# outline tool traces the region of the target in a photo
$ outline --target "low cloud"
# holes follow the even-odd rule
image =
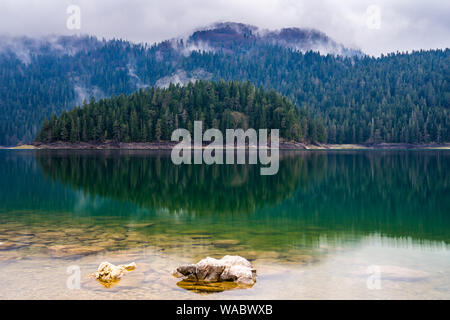
[[[121,38],[137,42],[145,42],[152,43],[176,37],[185,36],[195,29],[219,21],[232,21],[252,24],[262,28],[277,29],[284,27],[301,27],[314,28],[322,31],[338,42],[348,46],[361,48],[366,53],[376,55],[386,52],[449,47],[450,25],[447,20],[450,15],[450,2],[434,0],[423,1],[405,0],[392,1],[386,0],[353,0],[333,1],[259,0],[219,0],[215,1],[203,0],[160,1],[152,0],[71,0],[42,0],[38,1],[20,0],[3,0],[0,4],[0,34],[39,36],[51,34],[86,34],[108,38]],[[71,30],[67,29],[67,20],[69,16],[66,11],[69,5],[78,5],[81,11],[81,22],[80,29]],[[372,28],[367,24],[369,6],[379,8],[380,15],[379,28]]]

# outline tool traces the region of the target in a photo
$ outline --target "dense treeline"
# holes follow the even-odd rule
[[[119,40],[99,42],[94,45],[92,38],[86,38],[83,49],[71,54],[55,54],[50,50],[34,55],[27,61],[12,53],[0,53],[0,145],[8,145],[31,141],[39,129],[44,118],[72,108],[93,96],[97,99],[122,94],[128,95],[142,88],[158,85],[166,86],[171,81],[185,82],[196,79],[250,81],[258,87],[272,88],[291,99],[300,109],[312,114],[325,126],[324,140],[331,143],[403,142],[411,143],[450,142],[450,94],[449,81],[450,49],[391,54],[377,58],[364,56],[344,57],[308,52],[304,53],[274,44],[253,42],[245,43],[236,42],[224,49],[219,48],[212,51],[188,51],[189,43],[164,42],[153,46],[137,45]]]
[[[235,81],[225,82],[198,81],[184,86],[171,84],[167,89],[156,88],[142,89],[128,96],[122,95],[108,99],[93,100],[88,104],[62,113],[58,118],[54,114],[49,120],[45,119],[41,129],[35,140],[43,142],[65,141],[69,142],[102,142],[106,141],[127,142],[167,141],[171,139],[172,132],[177,128],[187,128],[193,135],[193,122],[197,120],[203,121],[203,128],[217,128],[223,131],[230,128],[280,129],[280,136],[288,140],[315,142],[325,142],[325,128],[319,120],[309,118],[305,111],[300,110],[291,101],[272,90],[257,88],[251,83],[240,83]]]
[[[274,88],[291,99],[301,107],[321,116],[326,127],[326,135],[328,143],[361,143],[394,142],[418,143],[450,141],[450,85],[449,81],[450,49],[409,53],[391,54],[380,58],[364,57],[345,58],[332,56],[323,56],[312,52],[302,53],[270,46],[265,46],[241,56],[227,56],[210,53],[194,53],[192,59],[198,59],[194,65],[202,67],[211,72],[218,69],[218,76],[226,79],[237,78],[270,88]]]
[[[94,38],[87,37],[79,39],[74,37],[73,42],[80,51],[75,54],[68,52],[63,54],[43,44],[44,49],[37,52],[24,48],[22,52],[4,51],[0,50],[0,145],[14,145],[21,142],[29,142],[33,140],[44,119],[52,114],[60,114],[62,110],[68,110],[93,96],[97,98],[114,94],[130,93],[136,90],[136,86],[129,79],[126,68],[120,68],[116,66],[125,64],[126,55],[120,51],[122,41],[114,41],[103,43]],[[69,37],[63,39],[69,41]],[[64,42],[61,46],[68,44]]]
[[[45,116],[55,113],[59,114],[61,110],[73,107],[76,97],[73,86],[70,80],[66,78],[64,70],[60,69],[60,64],[50,58],[46,63],[32,64],[26,66],[21,61],[14,58],[0,58],[0,145],[12,145],[21,142],[31,141],[39,128]]]

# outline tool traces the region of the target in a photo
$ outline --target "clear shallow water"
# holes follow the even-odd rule
[[[169,153],[93,151],[20,151],[0,150],[0,299],[60,298],[65,299],[94,298],[166,299],[262,299],[333,299],[450,298],[450,153],[443,151],[290,152],[282,154],[279,173],[274,176],[260,176],[257,165],[176,166],[171,163]],[[258,282],[250,289],[237,289],[205,295],[188,291],[177,286],[178,280],[169,274],[178,264],[195,262],[207,256],[220,257],[226,254],[239,254],[252,261],[258,272]],[[135,261],[138,267],[113,288],[106,289],[88,276],[104,260],[119,264]],[[81,289],[70,290],[67,286],[67,269],[77,265],[81,271]]]

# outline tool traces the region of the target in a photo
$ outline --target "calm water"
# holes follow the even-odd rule
[[[450,299],[450,152],[436,151],[291,152],[282,154],[279,173],[274,176],[261,176],[257,165],[194,165],[174,166],[169,153],[93,151],[62,152],[0,150],[0,299],[77,299],[84,298],[167,299],[355,299],[410,299],[421,298]],[[177,286],[178,281],[169,272],[182,263],[193,263],[207,256],[220,257],[226,254],[239,254],[250,260],[257,269],[258,281],[251,289],[237,289],[208,294],[189,291]],[[138,269],[129,273],[114,287],[107,289],[88,276],[104,260],[119,264],[135,261]],[[66,285],[73,273],[66,272],[78,267],[82,276],[79,290]]]

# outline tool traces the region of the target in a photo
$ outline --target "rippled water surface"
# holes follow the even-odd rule
[[[396,299],[450,299],[450,151],[382,151],[296,152],[282,153],[279,172],[274,176],[261,176],[258,165],[173,165],[167,152],[59,151],[24,151],[0,150],[0,299],[78,299],[82,298],[167,299]],[[252,288],[227,290],[214,293],[197,293],[181,288],[170,272],[182,263],[193,263],[207,256],[219,258],[227,254],[237,254],[249,259],[257,270],[257,282]],[[89,276],[103,260],[118,264],[137,262],[137,269],[129,273],[114,287],[105,288]],[[81,288],[73,288],[74,270],[80,270]]]

